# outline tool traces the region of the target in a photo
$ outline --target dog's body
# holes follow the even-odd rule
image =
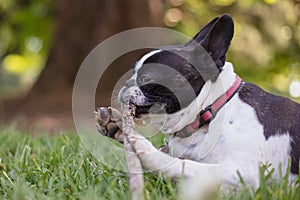
[[[119,97],[121,101],[130,101],[137,106],[137,117],[142,117],[150,112],[151,105],[159,104],[160,108],[155,110],[151,117],[152,125],[160,128],[162,132],[166,134],[166,138],[172,157],[157,150],[151,143],[141,136],[133,136],[131,140],[144,168],[153,171],[159,171],[163,174],[172,178],[189,177],[201,177],[211,174],[219,179],[226,185],[237,186],[240,180],[239,173],[248,186],[258,187],[259,181],[259,166],[271,164],[271,168],[275,168],[274,179],[279,179],[279,171],[286,172],[289,160],[291,156],[291,174],[289,178],[293,179],[299,172],[300,138],[300,105],[287,99],[270,94],[250,83],[242,82],[233,94],[221,107],[208,124],[201,125],[187,137],[180,137],[174,134],[191,124],[202,110],[208,107],[233,86],[237,78],[231,63],[225,62],[225,56],[233,34],[233,23],[230,16],[224,14],[222,17],[214,19],[199,32],[193,39],[199,45],[207,51],[214,64],[213,69],[210,64],[198,67],[193,62],[200,60],[193,57],[198,53],[197,47],[190,48],[191,41],[185,45],[172,48],[162,48],[146,54],[135,66],[135,73],[120,93]],[[155,67],[151,67],[151,63],[159,63],[170,67],[187,79],[183,81],[171,72],[157,72]],[[195,96],[189,99],[185,94],[181,96],[183,100],[179,103],[174,94],[187,92],[188,90],[194,92]],[[165,86],[160,86],[162,82],[173,86],[169,91]],[[186,87],[181,83],[189,83],[190,87]],[[165,83],[162,79],[167,80],[171,83]],[[162,109],[166,114],[162,115]]]

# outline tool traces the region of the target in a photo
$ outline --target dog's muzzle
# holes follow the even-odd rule
[[[123,87],[119,93],[118,98],[121,104],[128,102],[128,101],[134,104],[134,105],[138,105],[140,106],[144,104],[146,98],[138,87],[135,86],[128,88],[127,87]]]
[[[140,117],[140,115],[145,114],[149,114],[150,110],[155,113],[159,113],[163,111],[164,111],[164,105],[151,99],[146,97],[140,89],[139,87],[133,86],[134,87],[126,88],[128,87],[123,87],[119,93],[119,95],[118,97],[121,104],[123,104],[128,101],[136,106],[136,117]]]

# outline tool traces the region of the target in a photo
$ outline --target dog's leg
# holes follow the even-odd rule
[[[222,165],[210,164],[205,164],[197,162],[190,160],[181,159],[172,157],[156,149],[147,139],[140,135],[134,135],[129,138],[132,145],[135,151],[138,155],[144,169],[150,171],[154,173],[159,173],[165,178],[169,178],[176,181],[180,181],[181,186],[180,189],[180,194],[182,199],[210,199],[209,197],[215,196],[219,188],[221,179],[222,171]]]
[[[168,155],[160,151],[153,146],[152,143],[142,136],[137,134],[130,136],[130,141],[135,151],[138,155],[142,163],[144,169],[156,173],[161,172],[163,176],[168,177],[175,180],[182,178],[188,178],[203,174],[215,174],[217,177],[221,166],[222,165],[212,164],[205,164],[197,162],[190,160],[175,158]]]

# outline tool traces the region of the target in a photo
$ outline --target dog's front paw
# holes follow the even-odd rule
[[[153,146],[151,142],[142,136],[137,134],[133,134],[128,136],[129,141],[135,153],[137,154],[144,169],[154,173],[162,172],[166,171],[168,166],[173,163],[175,159],[160,151],[154,146]],[[174,172],[170,172],[171,175]]]
[[[110,137],[122,143],[123,143],[124,139],[124,135],[122,131],[122,114],[117,110],[111,107],[100,107],[94,112],[96,121],[96,126],[98,130],[102,135]]]
[[[146,154],[152,153],[157,151],[159,150],[155,148],[150,141],[145,138],[141,135],[137,134],[133,134],[128,136],[130,142],[135,152],[140,156]]]

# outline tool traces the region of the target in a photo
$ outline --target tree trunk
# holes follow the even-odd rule
[[[54,37],[48,60],[44,69],[30,91],[28,93],[25,98],[14,101],[7,102],[4,108],[6,112],[6,117],[10,118],[16,114],[21,113],[36,123],[36,119],[44,116],[51,117],[54,119],[59,117],[58,115],[62,113],[66,116],[71,118],[71,101],[72,89],[76,74],[85,56],[99,43],[109,37],[120,32],[128,29],[146,26],[160,26],[162,19],[161,15],[162,11],[159,0],[68,0],[56,0],[56,12]],[[123,59],[121,66],[127,70],[130,65],[127,59]],[[103,97],[102,102],[108,103],[108,94],[102,94]],[[111,80],[113,80],[121,74],[109,74]],[[123,70],[113,70],[116,72]],[[109,91],[104,92],[109,93]]]

